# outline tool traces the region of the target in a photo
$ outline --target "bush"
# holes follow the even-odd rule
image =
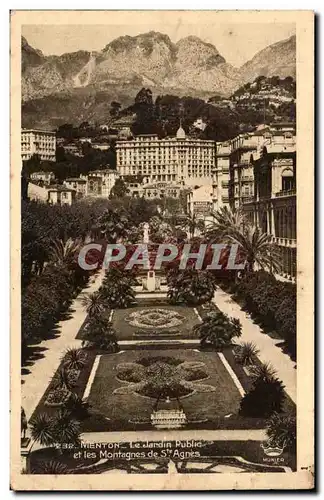
[[[258,348],[257,347],[254,343],[250,342],[242,342],[241,344],[235,347],[235,358],[237,362],[244,366],[253,365],[256,359],[259,352]]]
[[[284,387],[281,381],[277,379],[266,379],[258,378],[255,382],[251,390],[242,398],[240,409],[240,414],[244,416],[253,417],[269,417],[275,413],[281,413],[285,396]]]
[[[217,350],[221,350],[223,348],[232,344],[233,338],[242,336],[242,327],[239,320],[228,316],[220,311],[208,313],[204,318],[202,323],[194,326],[193,331],[199,336],[202,349],[203,347],[211,347]]]
[[[172,304],[182,303],[191,306],[203,304],[212,300],[215,289],[215,283],[213,277],[208,271],[198,270],[192,268],[188,268],[184,270],[172,269],[167,272],[168,295],[169,299]]]
[[[246,309],[253,315],[257,317],[265,327],[275,330],[284,339],[291,354],[295,356],[296,348],[296,287],[294,284],[278,281],[271,275],[264,271],[247,274],[233,286],[234,297],[244,300]]]

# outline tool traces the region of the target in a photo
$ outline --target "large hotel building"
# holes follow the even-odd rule
[[[55,161],[56,157],[56,136],[55,132],[39,130],[35,129],[22,129],[21,134],[21,157],[23,161],[28,160],[35,154],[39,156],[42,161]]]
[[[143,176],[148,183],[161,182],[180,184],[188,186],[203,185],[210,184],[213,170],[215,166],[216,152],[216,145],[215,141],[209,140],[202,140],[187,137],[181,125],[175,137],[162,139],[159,139],[157,135],[141,135],[128,140],[120,140],[116,142],[117,165],[117,170],[122,178],[129,176]]]

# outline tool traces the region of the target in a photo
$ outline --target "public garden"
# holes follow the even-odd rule
[[[23,423],[28,443],[21,447],[27,473],[103,473],[118,470],[129,473],[166,472],[173,466],[180,473],[198,470],[221,472],[234,469],[238,472],[271,470],[285,472],[296,467],[295,449],[296,437],[295,403],[296,399],[294,300],[293,284],[281,282],[265,270],[251,270],[239,278],[228,273],[170,267],[162,269],[166,282],[166,289],[146,290],[144,273],[140,290],[136,269],[131,273],[121,266],[87,273],[77,268],[75,259],[81,243],[74,236],[81,221],[84,235],[135,244],[149,238],[149,243],[172,241],[181,246],[185,240],[195,245],[202,240],[209,243],[238,234],[241,226],[235,227],[225,211],[216,215],[213,227],[204,230],[190,217],[180,215],[177,221],[158,212],[152,216],[152,207],[136,200],[137,208],[128,201],[122,212],[118,201],[107,208],[92,206],[90,216],[82,207],[74,214],[74,226],[54,226],[57,236],[57,246],[41,248],[39,243],[24,270],[25,287],[23,296],[22,389]],[[94,443],[123,443],[126,450],[135,440],[140,450],[144,441],[162,442],[167,434],[168,441],[199,439],[204,443],[198,455],[175,455],[176,445],[172,445],[170,453],[154,461],[145,454],[139,461],[120,456],[100,462],[97,456],[74,459],[79,450]],[[267,248],[255,242],[253,262],[267,262]],[[37,206],[29,208],[30,219],[37,218]],[[50,282],[51,292],[45,293]]]

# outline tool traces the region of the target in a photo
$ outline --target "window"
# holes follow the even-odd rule
[[[282,173],[282,183],[281,190],[284,191],[289,191],[295,189],[295,183],[294,174],[292,170],[290,169],[285,169]]]

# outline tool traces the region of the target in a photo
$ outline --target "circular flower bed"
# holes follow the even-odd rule
[[[206,370],[205,364],[200,362],[183,362],[175,357],[159,357],[143,358],[133,363],[122,363],[117,366],[117,379],[130,383],[129,385],[120,387],[114,391],[114,394],[124,395],[134,393],[134,392],[151,398],[180,398],[191,394],[194,392],[211,392],[215,390],[213,386],[199,383],[199,381],[208,377]]]
[[[150,308],[148,309],[144,309],[131,313],[125,320],[132,326],[139,328],[156,329],[160,329],[173,328],[181,325],[185,317],[177,312],[169,309]]]

